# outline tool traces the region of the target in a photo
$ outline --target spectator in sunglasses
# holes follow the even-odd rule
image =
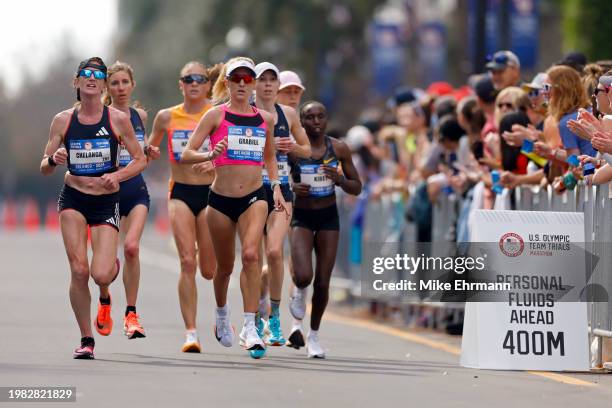
[[[495,89],[499,91],[510,86],[520,86],[521,80],[521,75],[520,60],[513,52],[506,50],[496,52],[485,65],[491,76]]]

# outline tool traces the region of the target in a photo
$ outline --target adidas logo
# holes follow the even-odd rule
[[[256,200],[257,202],[257,197],[255,196],[251,198],[248,203],[249,205],[255,202]]]
[[[286,130],[286,127],[283,125],[281,125],[277,128],[280,130]]]
[[[109,136],[109,134],[105,127],[101,127],[101,128],[96,134],[96,136]]]

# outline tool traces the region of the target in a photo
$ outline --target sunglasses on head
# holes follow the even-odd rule
[[[254,76],[249,73],[248,73],[242,72],[244,73],[232,73],[226,77],[230,81],[238,84],[243,80],[245,84],[249,84],[255,80]]]
[[[504,65],[508,63],[509,59],[509,57],[505,54],[498,54],[500,55],[496,55],[490,56],[492,55],[487,56],[487,61],[489,62],[493,62],[497,64],[502,64]]]
[[[507,108],[513,110],[511,109],[515,109],[514,108],[513,104],[512,104],[508,102],[501,102],[497,104],[497,107],[500,109]]]
[[[104,79],[106,78],[106,74],[104,72],[95,70],[87,69],[81,69],[78,74],[79,77],[89,78],[93,75],[95,79]]]
[[[199,84],[202,84],[208,82],[208,78],[206,76],[199,74],[192,74],[181,77],[180,79],[183,83],[190,84],[194,83],[195,82]]]

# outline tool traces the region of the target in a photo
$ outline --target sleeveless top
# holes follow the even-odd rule
[[[64,136],[64,144],[68,154],[67,163],[69,173],[76,176],[82,176],[99,177],[107,173],[111,173],[118,170],[118,156],[120,140],[117,134],[113,129],[110,121],[109,110],[107,106],[104,106],[101,120],[98,123],[89,125],[83,124],[78,121],[78,108],[74,108],[68,127]]]
[[[186,113],[182,104],[169,108],[171,117],[168,129],[168,155],[171,163],[180,163],[180,159],[183,152],[191,135],[195,129],[201,118],[212,106],[208,103],[201,112],[193,114]],[[203,152],[208,151],[209,143],[207,138],[201,147],[198,151]]]
[[[145,128],[140,116],[137,110],[131,107],[130,108],[130,121],[134,130],[137,140],[141,148],[144,152],[145,138]],[[120,146],[119,161],[119,165],[123,167],[128,165],[132,160],[131,156],[124,145],[122,143]]]
[[[320,159],[308,158],[302,158],[292,162],[291,172],[294,182],[298,183],[302,183],[310,185],[310,196],[315,197],[323,197],[335,194],[335,186],[333,181],[325,175],[321,166],[323,164],[334,167],[338,167],[338,160],[333,147],[330,136],[324,135],[326,148],[324,155]]]
[[[274,135],[275,139],[278,138],[290,137],[289,124],[283,111],[279,104],[274,104],[277,114],[277,122],[274,127]],[[276,157],[278,169],[278,178],[282,185],[289,185],[289,167],[287,154],[277,152]],[[262,171],[263,184],[270,185],[270,180],[265,165]]]
[[[266,140],[266,133],[267,125],[257,108],[253,107],[253,113],[247,115],[237,114],[227,110],[227,106],[224,103],[221,107],[224,116],[222,121],[218,128],[210,136],[210,142],[213,147],[226,136],[228,140],[227,149],[213,161],[215,167],[230,165],[242,165],[261,166],[263,163],[263,153]]]

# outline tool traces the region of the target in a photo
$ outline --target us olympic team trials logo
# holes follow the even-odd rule
[[[521,236],[515,233],[506,233],[501,237],[499,242],[499,246],[503,254],[509,257],[516,257],[521,255],[524,249],[524,241]]]
[[[253,130],[250,128],[246,128],[245,131],[245,136],[250,137],[253,135]]]
[[[85,142],[84,146],[85,150],[89,151],[90,150],[94,147],[93,146],[91,142]]]

